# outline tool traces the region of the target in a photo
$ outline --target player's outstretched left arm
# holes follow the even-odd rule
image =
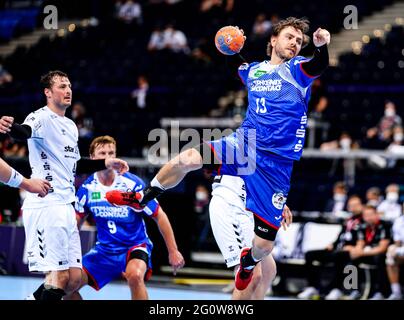
[[[303,62],[301,65],[306,74],[310,75],[311,77],[315,77],[321,75],[329,65],[329,60],[328,47],[331,38],[330,34],[326,29],[318,28],[313,34],[313,42],[316,47],[313,58],[307,62]]]
[[[158,225],[160,231],[165,241],[169,256],[169,262],[173,269],[173,274],[176,275],[176,271],[184,266],[185,261],[182,255],[178,250],[173,231],[171,225],[167,216],[165,212],[159,207],[157,216],[154,218]]]
[[[85,158],[81,158],[77,163],[76,174],[84,174],[91,173],[95,171],[101,171],[107,169],[113,169],[117,171],[120,176],[129,170],[128,162],[117,158],[97,159]]]

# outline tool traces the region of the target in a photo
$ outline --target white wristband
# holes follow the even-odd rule
[[[11,187],[18,188],[21,184],[24,178],[20,173],[13,168],[12,167],[11,175],[9,180],[6,184]]]

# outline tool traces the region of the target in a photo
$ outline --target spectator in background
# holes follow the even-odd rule
[[[165,45],[164,37],[164,33],[160,25],[156,25],[150,37],[147,49],[149,50],[147,51],[156,51],[164,49]]]
[[[1,88],[4,84],[11,83],[13,80],[13,78],[11,74],[0,64],[0,86]]]
[[[393,131],[396,126],[402,127],[402,120],[400,116],[396,114],[396,107],[394,103],[390,101],[386,101],[385,106],[384,112],[384,116],[380,120],[376,127],[369,128],[367,131],[366,137],[362,143],[362,148],[373,149],[386,149],[393,140]]]
[[[187,39],[185,35],[182,31],[175,29],[173,24],[168,24],[165,29],[163,33],[164,37],[164,48],[168,49],[176,53],[180,53],[181,52],[186,54],[190,53],[190,50],[187,44]]]
[[[147,104],[147,95],[149,88],[149,83],[146,77],[142,75],[140,75],[137,80],[138,85],[137,89],[133,90],[131,94],[132,99],[136,99],[137,107],[141,109],[142,109],[146,108]]]
[[[208,40],[205,36],[197,41],[195,48],[192,51],[192,56],[195,60],[200,61],[207,65],[211,64],[212,60],[212,58],[209,53],[210,39]]]
[[[195,196],[194,209],[197,215],[197,223],[198,225],[196,229],[199,233],[196,239],[196,249],[200,249],[203,243],[205,243],[208,234],[210,230],[209,211],[210,193],[207,187],[203,184],[199,184],[196,188],[195,192]]]
[[[86,109],[82,102],[77,102],[72,105],[71,117],[78,129],[79,136],[78,143],[79,149],[87,150],[92,139],[94,134],[93,119],[86,116]]]
[[[352,139],[349,133],[347,132],[342,132],[338,140],[328,141],[330,142],[325,142],[320,145],[320,150],[326,151],[331,150],[339,150],[348,151],[352,149],[358,149],[359,145],[354,141]]]
[[[251,37],[253,40],[257,38],[264,38],[268,37],[270,33],[272,28],[272,24],[270,20],[269,21],[264,13],[259,13],[256,18],[254,24],[252,28],[252,33]]]
[[[0,141],[0,154],[6,157],[11,156],[22,157],[26,157],[27,155],[27,147],[25,143],[23,142],[18,142],[11,138],[12,137],[6,136],[3,141]]]
[[[360,197],[356,195],[352,195],[348,201],[347,208],[351,216],[346,220],[342,229],[335,242],[329,245],[324,250],[315,250],[306,252],[305,257],[305,266],[308,285],[297,297],[300,299],[311,299],[319,296],[321,291],[320,284],[320,274],[317,267],[313,264],[315,260],[321,263],[334,263],[332,279],[326,288],[328,293],[325,297],[326,300],[338,300],[343,296],[342,287],[344,276],[343,269],[351,260],[349,250],[356,245],[357,237],[357,233],[359,226],[362,222],[362,212],[363,206]],[[358,294],[353,292],[350,294]]]
[[[143,23],[142,14],[142,9],[140,4],[135,1],[129,0],[125,0],[127,1],[117,1],[116,6],[116,8],[117,18],[122,21],[129,24],[133,22],[135,22],[139,25]]]
[[[203,12],[207,12],[213,10],[211,9],[216,9],[221,8],[226,12],[230,12],[233,10],[234,4],[234,0],[202,0],[201,2],[200,11]]]
[[[325,96],[321,96],[318,101],[315,105],[313,109],[310,114],[310,118],[316,121],[323,121],[324,119],[324,112],[328,106],[328,98]]]
[[[363,217],[364,223],[359,227],[357,236],[358,236],[357,245],[349,250],[350,255],[353,263],[357,266],[362,263],[370,264],[376,266],[375,273],[375,277],[371,277],[371,290],[373,293],[371,300],[379,300],[384,298],[384,294],[388,294],[387,291],[389,290],[385,263],[387,250],[391,239],[390,225],[383,221],[375,207],[366,205],[363,210]]]
[[[71,114],[72,119],[75,123],[77,126],[79,133],[79,138],[90,139],[93,137],[93,120],[89,117],[86,116],[86,109],[82,102],[77,102],[73,104]]]
[[[401,215],[402,211],[402,207],[399,203],[399,189],[400,189],[398,184],[389,184],[386,188],[386,195],[385,200],[382,201],[377,208],[377,210],[381,215],[381,219],[392,222]]]
[[[328,201],[324,209],[325,212],[331,212],[334,216],[339,214],[339,212],[344,211],[346,210],[347,198],[347,188],[345,183],[341,181],[334,183],[333,192],[333,198]]]
[[[373,206],[377,208],[383,200],[381,196],[381,190],[377,187],[370,187],[366,192],[366,205],[368,205]]]
[[[392,294],[388,298],[388,300],[399,300],[403,299],[401,287],[399,279],[400,273],[400,266],[404,264],[404,216],[402,215],[395,220],[392,228],[394,244],[391,244],[388,249],[386,258],[387,272],[390,284]]]

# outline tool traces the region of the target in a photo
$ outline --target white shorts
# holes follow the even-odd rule
[[[75,210],[71,204],[65,204],[33,209],[29,208],[23,210],[23,220],[26,238],[26,248],[29,270],[31,272],[47,272],[52,271],[67,270],[72,267],[82,268],[82,261],[81,244],[76,219]]]
[[[254,219],[252,213],[230,203],[222,197],[217,195],[214,195],[211,200],[209,209],[210,215],[210,220],[213,234],[227,266],[229,268],[239,264],[240,254],[242,248],[251,246],[254,235]]]

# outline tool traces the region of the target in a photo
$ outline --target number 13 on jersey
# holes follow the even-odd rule
[[[256,109],[256,113],[260,113],[262,114],[267,112],[266,103],[266,99],[264,98],[256,98],[256,103],[257,107]]]

